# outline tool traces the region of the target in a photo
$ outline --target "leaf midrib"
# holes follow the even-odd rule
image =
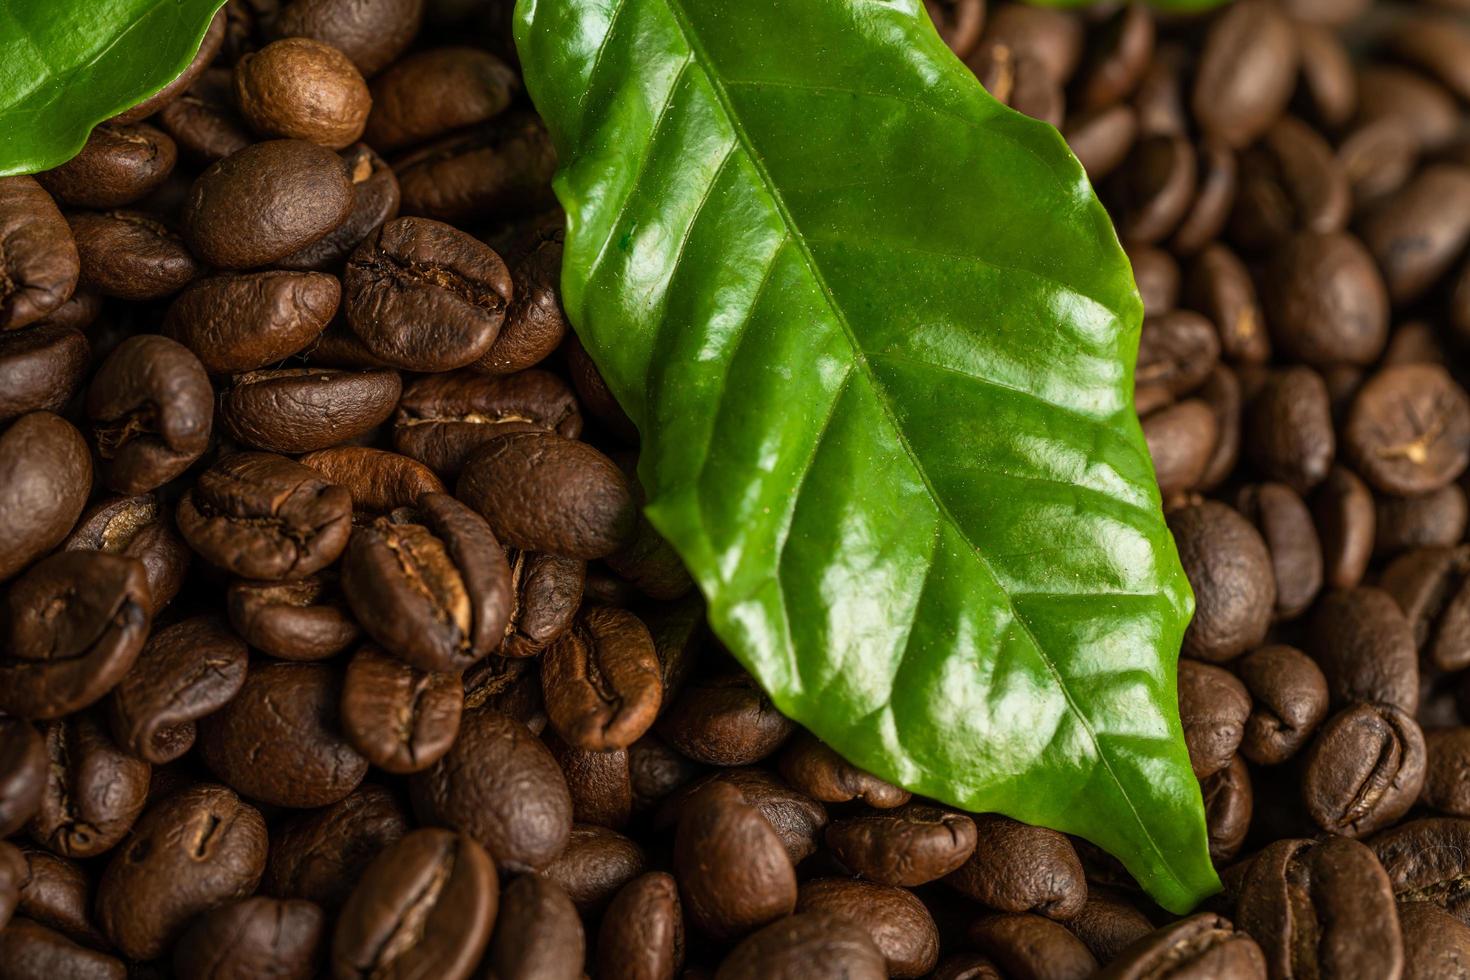
[[[981,549],[975,544],[937,490],[897,418],[888,391],[872,369],[867,356],[779,190],[749,136],[720,78],[710,69],[711,61],[682,7],[683,0],[662,0],[677,26],[693,60],[710,85],[721,110],[776,209],[807,270],[822,293],[823,300],[841,328],[851,350],[857,370],[863,373],[892,432],[943,520],[959,535],[998,587],[1015,622],[1019,624],[1037,655],[1056,683],[1071,710],[1081,724],[1103,766],[1163,869],[1182,889],[1185,885],[1160,847],[1123,784],[1105,750],[1089,717],[1082,711],[1055,663],[1041,644]],[[607,40],[611,38],[613,23],[623,7],[635,0],[622,0],[610,21]],[[832,411],[841,394],[839,389]]]

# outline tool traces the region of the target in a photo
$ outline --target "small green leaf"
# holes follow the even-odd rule
[[[195,57],[212,16],[225,0],[0,0],[0,177],[41,171],[61,164],[80,151],[94,125],[140,103],[177,77]]]
[[[649,493],[649,517],[681,554],[707,596],[712,627],[784,710],[857,764],[927,796],[1076,833],[1113,852],[1164,907],[1181,913],[1219,886],[1209,860],[1201,796],[1185,751],[1176,705],[1176,656],[1193,603],[1167,528],[1131,397],[1142,305],[1107,217],[1056,130],[999,106],[946,48],[914,0],[520,0],[516,32],[529,91],[553,132],[563,165],[555,186],[568,215],[563,298],[580,336],[643,435],[641,474]]]

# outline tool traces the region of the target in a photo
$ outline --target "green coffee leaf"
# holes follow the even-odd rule
[[[1209,860],[1201,798],[1184,746],[1176,705],[1176,656],[1193,601],[1167,529],[1131,397],[1141,309],[1126,260],[1085,176],[1055,130],[998,105],[944,46],[916,0],[520,0],[516,32],[529,91],[553,132],[563,166],[555,185],[568,216],[563,299],[582,340],[640,430],[649,518],[681,553],[708,598],[711,625],[779,705],[856,764],[926,796],[1079,834],[1116,854],[1164,907],[1182,912],[1219,886]]]
[[[145,100],[179,75],[192,62],[212,17],[224,0],[0,0],[0,176],[37,172],[62,164],[80,151],[93,126]]]

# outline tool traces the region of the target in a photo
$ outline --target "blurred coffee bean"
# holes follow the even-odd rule
[[[303,980],[315,976],[323,945],[324,920],[321,910],[311,903],[299,900],[279,900],[257,896],[213,909],[197,919],[179,941],[172,960],[178,980],[203,980],[224,977],[266,976],[283,980]]]
[[[483,966],[484,976],[496,980],[578,980],[582,974],[586,941],[582,921],[563,889],[551,880],[536,874],[523,874],[512,878],[502,891],[495,926]],[[633,891],[625,905],[617,898],[604,918],[605,929],[617,930],[617,939],[608,939],[606,961],[602,963],[604,940],[598,938],[599,969],[617,978],[617,970],[628,970],[627,976],[641,978],[634,956],[642,956],[656,968],[667,965],[667,972],[649,972],[649,977],[672,977],[679,964],[675,956],[659,959],[673,939],[675,954],[682,954],[682,935],[662,932],[671,923],[634,896],[662,891],[657,884]],[[671,894],[675,927],[679,927],[677,893]],[[644,878],[668,877],[659,871]],[[639,879],[623,890],[635,889]],[[631,914],[638,917],[632,922],[626,921]],[[624,944],[631,938],[631,950]]]
[[[1388,297],[1382,277],[1365,245],[1346,232],[1320,233],[1303,231],[1292,236],[1270,254],[1264,278],[1263,298],[1274,342],[1286,355],[1313,365],[1343,362],[1366,365],[1376,359],[1387,341]]]
[[[1342,589],[1354,588],[1362,580],[1373,551],[1376,526],[1375,508],[1372,494],[1359,478],[1347,467],[1335,466],[1313,496],[1312,505],[1319,538],[1322,542],[1325,583],[1328,587]]]
[[[1425,548],[1406,553],[1388,565],[1381,577],[1381,585],[1404,612],[1412,629],[1413,639],[1419,651],[1427,656],[1429,664],[1441,670],[1458,671],[1470,665],[1470,577],[1470,551],[1462,548]]]
[[[1321,588],[1323,577],[1323,553],[1310,512],[1300,496],[1289,487],[1276,482],[1243,487],[1236,500],[1239,511],[1255,524],[1270,552],[1277,589],[1275,615],[1278,620],[1294,619],[1309,607]]]
[[[1421,364],[1410,364],[1385,368],[1370,377],[1356,396],[1342,433],[1346,454],[1367,482],[1385,493],[1407,496],[1431,492],[1453,481],[1470,461],[1470,398],[1441,366]]]
[[[1205,131],[1219,136],[1232,146],[1243,147],[1255,141],[1282,114],[1294,86],[1298,60],[1297,40],[1289,18],[1275,5],[1264,0],[1242,0],[1213,21],[1204,43],[1195,77],[1191,102],[1192,114]]]

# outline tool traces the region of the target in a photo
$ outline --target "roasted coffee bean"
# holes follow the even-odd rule
[[[1457,727],[1442,729],[1431,729],[1424,732],[1427,762],[1426,777],[1421,798],[1423,803],[1434,809],[1457,816],[1470,816],[1470,780],[1466,779],[1470,771],[1470,728]]]
[[[250,798],[284,807],[311,807],[332,804],[346,797],[362,780],[369,764],[340,733],[341,676],[327,665],[304,663],[262,663],[251,668],[238,694],[221,709],[198,722],[199,743],[203,760],[223,782]]]
[[[1387,341],[1388,295],[1383,279],[1370,253],[1358,239],[1345,232],[1321,233],[1302,231],[1285,241],[1268,259],[1263,284],[1263,297],[1274,344],[1287,355],[1315,366],[1341,362],[1363,365],[1374,362]]]
[[[1352,471],[1342,466],[1335,466],[1313,496],[1313,514],[1323,549],[1325,585],[1332,588],[1349,589],[1357,586],[1363,577],[1372,554],[1376,524],[1373,495]]]
[[[48,763],[46,782],[41,804],[26,830],[35,841],[60,856],[85,859],[106,852],[125,838],[144,807],[149,785],[150,766],[126,753],[110,738],[100,720],[89,713],[45,724],[43,732]]]
[[[1362,67],[1358,73],[1359,108],[1358,117],[1360,124],[1390,119],[1405,126],[1415,145],[1426,150],[1438,150],[1453,140],[1459,128],[1459,109],[1453,96],[1442,86],[1416,71],[1395,65],[1369,64]]]
[[[1179,710],[1185,741],[1196,778],[1203,779],[1228,767],[1241,743],[1251,708],[1250,696],[1244,685],[1229,672],[1219,667],[1185,659],[1179,664],[1178,675]]]
[[[996,963],[1005,977],[1015,977],[1019,980],[1081,980],[1097,973],[1098,964],[1086,947],[1060,924],[1037,915],[1022,913],[1006,913],[981,918],[970,927],[968,933],[971,944]]]
[[[269,580],[306,577],[331,564],[345,550],[351,530],[351,498],[347,490],[327,483],[313,470],[281,456],[264,453],[236,453],[225,457],[201,475],[180,501],[177,515],[178,529],[192,548],[213,564],[242,577]]]
[[[1299,21],[1295,24],[1300,60],[1299,91],[1303,92],[1316,120],[1328,130],[1339,130],[1350,121],[1359,107],[1362,91],[1347,47],[1337,34],[1318,24]]]
[[[625,829],[632,815],[633,803],[633,788],[628,749],[592,751],[571,747],[552,732],[545,739],[567,782],[573,808],[573,819],[578,823],[587,823],[619,830]]]
[[[1291,620],[1307,609],[1320,591],[1323,578],[1323,559],[1322,548],[1310,512],[1300,496],[1289,487],[1277,482],[1243,487],[1237,498],[1237,507],[1258,529],[1270,552],[1277,589],[1275,615],[1278,620]]]
[[[1235,664],[1235,670],[1253,698],[1251,713],[1246,722],[1240,750],[1247,759],[1259,765],[1275,765],[1293,757],[1308,741],[1326,716],[1329,700],[1327,681],[1316,663],[1296,648],[1283,645],[1270,645],[1251,652]]]
[[[343,152],[352,183],[353,195],[352,209],[343,223],[323,237],[279,260],[277,264],[288,269],[337,269],[374,230],[398,216],[401,194],[398,180],[386,162],[365,144],[359,143]]]
[[[466,670],[463,676],[466,694],[466,711],[484,708],[504,715],[525,725],[533,734],[540,736],[545,730],[547,721],[541,696],[541,687],[538,674],[528,668],[534,665],[523,659],[510,658],[492,654]]]
[[[406,456],[364,446],[344,445],[317,450],[301,456],[298,461],[320,472],[329,482],[344,487],[352,495],[355,514],[362,516],[388,514],[399,508],[412,506],[425,494],[443,494],[446,488],[434,473],[422,464]]]
[[[100,551],[134,558],[143,564],[151,602],[151,611],[155,614],[172,600],[182,587],[192,558],[191,552],[173,527],[171,516],[153,493],[126,497],[115,497],[102,500],[83,513],[77,525],[62,546],[67,550]]]
[[[708,764],[724,766],[750,765],[772,754],[794,730],[794,725],[777,711],[767,696],[746,673],[715,676],[688,685],[664,711],[659,722],[659,731],[666,740],[686,756]]]
[[[1178,262],[1169,252],[1150,246],[1129,245],[1126,249],[1147,318],[1159,317],[1174,310],[1179,297],[1181,274]],[[1210,343],[1198,322],[1186,318],[1182,330],[1177,322],[1163,321],[1171,326],[1164,334],[1171,335],[1178,331],[1187,342],[1182,349],[1187,351],[1195,347],[1204,347]],[[1146,350],[1140,337],[1140,356]]]
[[[122,961],[102,952],[74,943],[63,935],[27,918],[16,917],[6,928],[0,930],[0,968],[6,976],[15,980],[45,980],[49,978],[66,977],[70,980],[126,980],[129,974]]]
[[[267,847],[266,827],[260,814],[224,787],[202,783],[160,799],[143,814],[126,843],[113,855],[98,884],[97,915],[103,932],[118,950],[131,959],[148,960],[158,958],[182,933],[196,915],[254,892],[264,867]]]
[[[1294,367],[1271,375],[1252,401],[1248,413],[1245,444],[1252,461],[1269,478],[1286,484],[1299,493],[1306,493],[1326,478],[1333,462],[1335,442],[1328,391],[1320,375],[1309,367]]]
[[[47,322],[22,330],[0,332],[0,423],[34,411],[61,411],[78,391],[84,379],[90,352],[86,337],[78,328]]]
[[[1358,842],[1330,836],[1322,841],[1280,839],[1266,848],[1250,863],[1239,889],[1235,922],[1260,944],[1270,977],[1336,976],[1389,977],[1399,975],[1404,957],[1391,883],[1371,850]]]
[[[0,262],[0,330],[13,330],[35,323],[60,308],[70,297],[77,286],[79,277],[79,256],[70,228],[48,193],[31,176],[0,177],[0,241],[5,241],[5,252]]]
[[[1216,415],[1209,405],[1199,399],[1191,399],[1153,411],[1142,420],[1143,432],[1153,465],[1159,490],[1165,500],[1172,500],[1201,483],[1219,437]]]
[[[8,837],[25,825],[40,807],[46,785],[48,760],[45,742],[35,728],[27,722],[12,718],[0,718],[0,837]]]
[[[65,551],[38,563],[12,585],[5,597],[4,653],[0,653],[0,711],[28,719],[53,719],[75,712],[101,699],[133,666],[147,638],[152,604],[143,564],[131,558],[90,551]]]
[[[476,370],[498,376],[513,374],[529,368],[547,359],[559,346],[570,329],[559,299],[564,230],[559,221],[535,222],[530,233],[515,243],[506,256],[512,274],[514,298],[507,311],[506,321],[492,346],[474,365]],[[574,438],[576,433],[563,432]]]
[[[549,186],[558,161],[542,120],[528,113],[513,113],[501,119],[430,144],[394,161],[405,213],[459,224],[537,214],[557,204]]]
[[[194,253],[204,261],[224,269],[244,269],[268,265],[316,241],[345,222],[353,205],[352,187],[344,161],[328,149],[303,140],[289,139],[254,144],[212,165],[198,178],[183,208],[183,233]]]
[[[24,848],[22,852],[25,863],[25,877],[19,896],[18,913],[66,936],[71,940],[93,948],[106,948],[108,943],[92,922],[92,882],[79,863],[37,848]]]
[[[1230,216],[1232,205],[1236,201],[1239,169],[1235,153],[1222,139],[1207,137],[1196,146],[1197,175],[1195,198],[1172,235],[1171,246],[1179,255],[1190,255],[1199,251],[1218,235]]]
[[[638,430],[615,399],[592,359],[573,332],[568,332],[562,346],[567,370],[578,398],[586,414],[597,421],[607,432],[621,442],[631,445],[638,442]]]
[[[1470,907],[1464,885],[1470,866],[1470,821],[1449,817],[1412,820],[1379,833],[1369,843],[1386,873],[1394,896],[1401,902],[1428,901],[1465,923],[1470,916]]]
[[[64,164],[38,175],[37,179],[57,200],[74,207],[109,209],[134,204],[160,186],[172,171],[177,159],[177,146],[167,134],[148,124],[104,123],[94,128],[81,152]]]
[[[324,938],[324,923],[321,909],[308,902],[297,900],[284,901],[258,896],[215,908],[199,917],[180,939],[173,957],[174,973],[181,980],[215,980],[219,978],[269,977],[281,980],[304,980],[316,976]]]
[[[601,913],[619,890],[647,870],[647,855],[636,842],[611,829],[594,825],[573,825],[566,848],[542,871],[545,876],[562,887],[583,916],[595,916]]]
[[[1390,50],[1399,57],[1422,68],[1434,76],[1459,97],[1470,98],[1470,69],[1465,60],[1470,54],[1470,34],[1456,19],[1428,14],[1403,18],[1388,35],[1387,42]]]
[[[1212,862],[1218,867],[1228,864],[1241,850],[1250,827],[1254,806],[1254,791],[1248,767],[1240,756],[1235,756],[1227,767],[1201,780],[1201,792],[1205,807],[1209,849]]]
[[[879,980],[889,975],[885,958],[862,927],[829,913],[809,912],[784,917],[751,935],[734,947],[716,973],[715,980],[801,980],[814,976],[842,977],[846,980]]]
[[[424,376],[404,387],[393,422],[393,442],[396,449],[420,461],[446,479],[456,478],[475,449],[502,432],[548,430],[573,440],[581,434],[582,420],[577,403],[566,383],[552,373],[530,370],[496,379],[472,372]]]
[[[1253,363],[1263,362],[1269,358],[1271,351],[1269,334],[1255,285],[1244,263],[1224,244],[1214,242],[1205,246],[1191,262],[1184,288],[1186,302],[1205,316],[1218,329],[1219,347],[1228,359]]]
[[[501,894],[499,911],[483,967],[485,980],[578,980],[582,975],[586,942],[582,921],[564,890],[551,880],[536,874],[522,874],[512,879]],[[658,977],[671,979],[678,964],[671,961],[668,973],[638,973],[635,956],[657,956],[666,922],[643,917],[644,912],[655,916],[644,903],[629,899],[639,917],[630,927],[639,930],[637,949],[628,950],[615,940],[608,943],[620,954],[610,962],[602,960],[603,940],[598,940],[600,976]],[[604,923],[625,921],[617,899],[604,918]],[[632,893],[657,892],[657,886],[646,886]],[[672,897],[676,917],[678,904],[676,893]],[[619,931],[619,941],[627,935]]]
[[[1405,955],[1404,980],[1430,980],[1441,977],[1458,979],[1470,975],[1470,928],[1429,902],[1408,902],[1399,904],[1398,911]]]
[[[1154,19],[1148,8],[1137,4],[1129,4],[1114,12],[1089,41],[1074,87],[1082,109],[1098,109],[1113,105],[1131,94],[1146,70],[1153,52],[1155,37]]]
[[[727,768],[693,782],[668,796],[656,815],[655,826],[659,829],[668,829],[677,822],[686,803],[712,782],[722,782],[734,786],[748,803],[756,807],[775,831],[794,865],[815,853],[828,818],[825,810],[820,803],[788,786],[764,770],[749,768]]]
[[[232,71],[224,68],[212,68],[203,72],[186,92],[161,110],[157,120],[158,125],[174,139],[180,151],[197,161],[212,164],[242,150],[251,145],[250,132],[233,105]]]
[[[1198,173],[1197,154],[1189,140],[1179,135],[1153,134],[1140,136],[1109,186],[1110,198],[1114,203],[1119,236],[1131,244],[1157,244],[1175,231],[1196,197]]]
[[[691,925],[716,941],[735,939],[792,912],[798,896],[794,870],[778,835],[758,809],[746,801],[740,791],[727,783],[711,782],[690,798],[682,809],[674,844],[674,871]]]
[[[1413,631],[1392,595],[1380,589],[1362,587],[1327,594],[1318,605],[1310,625],[1310,652],[1324,673],[1335,709],[1361,700],[1392,705],[1411,715],[1418,705],[1418,663]]]
[[[330,44],[304,37],[287,37],[242,57],[234,67],[234,91],[237,108],[255,131],[265,138],[301,139],[340,150],[361,138],[373,103],[366,82],[348,57]]]
[[[77,247],[82,280],[88,288],[106,296],[135,301],[165,298],[178,292],[203,273],[204,269],[180,237],[168,224],[142,212],[116,210],[105,212],[78,212],[67,217]]]
[[[1147,918],[1122,894],[1104,887],[1091,886],[1087,901],[1074,917],[1065,923],[1066,927],[1084,943],[1100,963],[1110,963],[1125,949],[1152,931],[1153,927]],[[999,973],[990,975],[974,974],[974,980],[998,980]]]
[[[337,311],[342,287],[334,277],[312,272],[269,271],[256,273],[216,275],[196,282],[173,301],[164,322],[164,333],[193,351],[207,371],[214,373],[254,371],[301,351],[320,335]]]
[[[583,561],[510,548],[507,555],[512,579],[512,601],[510,614],[500,652],[509,657],[531,657],[542,650],[569,629],[582,600],[586,567]]]
[[[347,264],[344,282],[347,293],[346,314],[355,334],[373,355],[403,368],[418,371],[445,371],[472,363],[487,351],[500,330],[513,289],[509,271],[495,251],[450,226],[420,218],[394,219],[363,241]]]
[[[1191,105],[1195,119],[1203,129],[1224,139],[1231,146],[1241,147],[1251,144],[1280,117],[1291,95],[1296,80],[1298,57],[1296,38],[1290,19],[1276,6],[1263,0],[1249,0],[1233,5],[1213,23],[1206,38],[1195,75]]]
[[[676,884],[672,876],[663,872],[649,872],[630,882],[618,892],[604,915],[597,940],[596,959],[600,976],[613,980],[671,980],[683,965],[684,953],[683,917]]]
[[[417,507],[400,509],[354,530],[343,570],[343,586],[352,610],[365,631],[394,656],[419,669],[429,671],[461,671],[490,652],[506,631],[512,600],[510,572],[501,547],[483,519],[445,493],[420,496]]]
[[[1364,242],[1382,267],[1389,294],[1396,304],[1416,299],[1442,277],[1470,239],[1470,169],[1449,163],[1427,167],[1402,189],[1384,198],[1362,222]]]
[[[1080,23],[1075,19],[1059,15],[1060,11],[1017,3],[1005,3],[988,10],[983,37],[985,41],[1003,44],[1018,55],[1035,58],[1043,67],[1048,78],[1056,85],[1065,85],[1070,80],[1082,57],[1084,38]]]
[[[1412,629],[1413,640],[1419,650],[1428,655],[1430,663],[1439,670],[1458,671],[1470,665],[1470,550],[1462,548],[1426,548],[1406,553],[1388,566],[1381,575],[1381,585],[1404,612]]]
[[[354,0],[288,0],[265,27],[272,37],[306,37],[325,42],[344,52],[365,76],[371,76],[396,59],[409,45],[418,32],[423,16],[424,0],[375,0],[365,3]]]
[[[1204,382],[1217,363],[1220,352],[1220,343],[1214,325],[1198,314],[1183,310],[1146,317],[1142,328],[1135,380],[1138,387],[1162,387],[1170,396],[1177,397],[1193,391]]]
[[[123,494],[139,494],[159,487],[187,469],[207,449],[213,421],[213,393],[203,366],[185,346],[160,335],[143,334],[128,338],[109,355],[95,375],[88,390],[87,407],[99,456],[103,459],[102,479],[110,489]]]
[[[985,814],[974,817],[977,833],[977,844],[973,853],[961,867],[945,879],[951,886],[990,908],[1005,912],[1035,912],[1057,919],[1068,919],[1081,908],[1087,897],[1087,885],[1080,860],[1066,837],[1054,831],[1025,824],[997,814]]]
[[[934,920],[923,904],[911,893],[903,888],[847,879],[825,878],[806,882],[800,886],[797,899],[797,913],[826,912],[864,927],[886,960],[890,976],[897,978],[920,977],[933,969],[938,959],[939,937]]]
[[[485,122],[507,109],[519,86],[515,74],[500,60],[486,51],[465,47],[447,47],[428,49],[403,59],[372,81],[372,112],[368,121],[367,142],[386,153],[423,143],[462,128]]]
[[[541,870],[565,848],[571,832],[571,802],[565,779],[548,750],[523,724],[487,709],[466,712],[461,722],[460,733],[449,753],[427,770],[410,778],[414,809],[422,821],[461,829],[484,845],[502,871]]]
[[[362,785],[342,800],[325,808],[300,814],[275,829],[272,836],[269,858],[262,890],[277,897],[305,899],[331,912],[342,906],[367,866],[376,856],[408,832],[408,819],[391,794],[380,786],[370,783]]]
[[[1196,597],[1196,613],[1185,634],[1183,650],[1187,655],[1213,662],[1228,661],[1260,643],[1266,633],[1276,598],[1271,556],[1256,529],[1235,510],[1212,500],[1175,510],[1167,516],[1185,570]]]
[[[1094,183],[1099,183],[1121,165],[1134,145],[1138,132],[1137,112],[1128,104],[1115,104],[1083,115],[1067,118],[1064,135],[1069,147]]]
[[[649,729],[658,713],[662,698],[662,682],[651,635],[641,621],[625,610],[603,607],[584,609],[571,628],[547,649],[542,660],[542,681],[549,722],[570,745],[592,752],[627,748]]]
[[[401,380],[395,370],[346,371],[327,368],[284,368],[249,372],[234,376],[231,383],[220,391],[220,420],[222,428],[239,443],[271,452],[301,454],[359,438],[389,417],[401,391]]]
[[[91,455],[84,440],[72,425],[51,412],[37,411],[19,417],[0,433],[0,526],[7,528],[6,543],[0,550],[0,582],[10,579],[65,540],[85,505],[92,478]]]
[[[416,772],[433,764],[449,750],[458,731],[463,702],[463,689],[456,675],[420,671],[369,646],[357,651],[346,668],[340,712],[343,729],[349,741],[371,764],[391,773]]]
[[[284,582],[239,581],[231,585],[228,592],[228,609],[231,625],[251,646],[273,657],[288,660],[310,661],[330,658],[354,642],[361,632],[345,607],[345,601],[335,589],[335,579],[319,573],[308,578]]]
[[[247,646],[216,618],[200,617],[180,622],[153,634],[133,667],[112,692],[108,705],[111,730],[119,745],[132,754],[158,766],[184,754],[193,745],[196,721],[227,703],[237,694],[246,680]]]
[[[1460,474],[1470,460],[1470,398],[1441,366],[1422,364],[1409,364],[1384,368],[1369,378],[1355,398],[1342,434],[1346,453],[1366,481],[1382,492],[1404,496],[1426,493],[1446,485]]]
[[[979,41],[985,20],[985,5],[982,0],[925,0],[926,11],[934,23],[942,38],[955,54],[962,59],[968,55]]]
[[[1384,496],[1376,499],[1376,531],[1373,550],[1376,557],[1388,557],[1420,547],[1448,547],[1462,540],[1467,524],[1467,501],[1465,492],[1459,485],[1451,483],[1435,491],[1411,497]]]
[[[373,977],[440,977],[449,980],[463,980],[471,975],[489,940],[498,909],[499,891],[494,865],[484,849],[470,837],[444,830],[426,828],[411,833],[385,850],[369,865],[338,918],[331,949],[331,972],[337,980]]]
[[[909,801],[911,794],[852,765],[818,739],[806,732],[801,732],[789,742],[778,761],[779,772],[791,785],[816,800],[829,803],[837,803],[860,800],[877,809],[889,809],[901,806]]]
[[[1307,752],[1302,779],[1303,802],[1309,815],[1324,831],[1358,838],[1393,823],[1405,814],[1418,797],[1425,779],[1425,752],[1423,735],[1411,716],[1390,705],[1357,704],[1328,719],[1319,730]]]
[[[1209,913],[1201,913],[1164,927],[1144,937],[1120,953],[1097,977],[1109,980],[1136,980],[1163,975],[1180,978],[1229,978],[1233,980],[1249,980],[1266,977],[1266,963],[1260,947],[1251,937],[1220,916]]]
[[[1312,128],[1294,117],[1284,116],[1272,125],[1261,141],[1242,155],[1239,188],[1230,217],[1229,232],[1232,241],[1245,250],[1260,251],[1282,244],[1298,231],[1324,235],[1342,231],[1347,222],[1352,201],[1349,179],[1327,141]]]

